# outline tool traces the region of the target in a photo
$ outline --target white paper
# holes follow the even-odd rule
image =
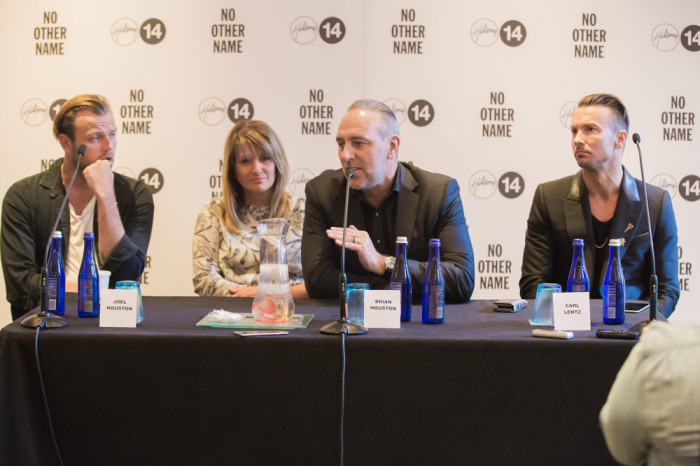
[[[400,291],[396,290],[368,290],[364,292],[364,325],[368,328],[400,328]]]
[[[118,327],[135,328],[138,320],[138,290],[134,289],[108,289],[100,291],[100,316],[99,327]]]
[[[570,293],[556,293],[552,295],[553,301],[553,324],[555,330],[569,331],[570,330],[591,330],[590,307],[590,297],[588,292],[572,292]]]

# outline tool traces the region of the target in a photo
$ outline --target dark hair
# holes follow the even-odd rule
[[[593,94],[582,98],[578,103],[578,107],[593,106],[602,106],[610,108],[613,113],[617,118],[620,125],[627,131],[629,131],[629,117],[625,106],[619,98],[611,94]]]

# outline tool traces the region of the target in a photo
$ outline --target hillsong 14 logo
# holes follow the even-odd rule
[[[500,38],[503,43],[508,46],[513,47],[521,45],[525,40],[527,36],[527,31],[524,25],[520,21],[514,20],[507,21],[499,28],[494,21],[486,18],[482,18],[473,23],[470,31],[470,35],[474,43],[482,47],[488,47],[494,44]]]
[[[403,123],[407,115],[410,122],[417,126],[422,127],[429,125],[433,120],[435,116],[435,108],[429,101],[421,99],[413,101],[407,108],[399,98],[388,98],[382,102],[385,104],[393,111],[399,125]]]
[[[126,46],[133,44],[139,37],[147,44],[152,45],[158,44],[164,40],[166,33],[166,28],[164,23],[160,20],[155,18],[151,18],[143,22],[139,28],[135,21],[129,18],[120,18],[113,23],[111,30],[111,36],[114,42],[119,45]]]
[[[503,174],[497,182],[495,176],[491,173],[485,170],[476,171],[470,178],[469,183],[469,189],[472,195],[479,199],[486,199],[492,196],[498,187],[499,192],[507,199],[514,199],[520,196],[524,191],[525,185],[524,178],[519,174],[515,172],[508,172]]]
[[[687,26],[683,31],[679,33],[678,29],[671,24],[663,23],[655,27],[652,31],[651,36],[651,40],[654,47],[661,51],[666,52],[670,51],[676,48],[679,42],[687,50],[693,52],[700,51],[700,26],[694,25]]]
[[[41,99],[32,98],[23,103],[20,112],[20,116],[24,123],[30,126],[38,126],[46,121],[48,115],[52,122],[60,109],[67,99],[57,99],[48,107]]]
[[[346,32],[346,27],[343,21],[336,17],[329,17],[323,20],[319,26],[313,18],[306,16],[299,16],[290,24],[290,36],[297,44],[305,45],[310,43],[315,40],[318,35],[323,41],[329,44],[336,44],[344,39]]]
[[[210,97],[203,100],[198,107],[198,115],[201,121],[207,125],[214,126],[220,124],[227,115],[234,124],[240,121],[253,119],[254,109],[252,102],[245,98],[237,98],[230,102],[228,106],[220,99],[216,97]]]

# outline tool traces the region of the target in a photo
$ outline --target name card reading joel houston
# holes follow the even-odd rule
[[[553,324],[555,330],[591,330],[590,307],[590,297],[588,292],[571,292],[569,293],[555,293],[552,295],[553,299]]]
[[[105,289],[100,291],[100,327],[125,327],[136,328],[138,319],[138,290],[134,289]]]

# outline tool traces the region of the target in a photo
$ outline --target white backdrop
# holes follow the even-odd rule
[[[334,135],[345,108],[357,98],[376,98],[393,106],[401,123],[400,158],[430,170],[449,174],[459,181],[476,259],[476,299],[517,296],[527,216],[536,184],[573,173],[578,169],[571,153],[568,123],[578,98],[594,92],[611,92],[621,97],[629,109],[632,131],[642,135],[647,180],[670,190],[678,222],[682,294],[673,320],[700,320],[693,298],[698,294],[692,271],[700,250],[694,237],[700,188],[696,115],[700,107],[700,3],[695,0],[556,2],[541,0],[516,1],[338,0],[198,2],[180,0],[103,2],[38,0],[0,3],[0,133],[4,142],[0,186],[3,195],[14,181],[44,169],[48,161],[63,155],[50,133],[54,109],[61,101],[80,93],[98,93],[110,98],[120,131],[115,170],[147,181],[155,192],[155,222],[142,289],[146,295],[192,295],[191,240],[195,218],[202,205],[219,192],[224,138],[236,118],[263,119],[272,125],[281,137],[294,172],[289,189],[302,194],[305,181],[326,169],[338,167]],[[636,177],[640,175],[635,146],[628,144],[625,164]],[[9,303],[0,303],[0,326],[10,321]]]

